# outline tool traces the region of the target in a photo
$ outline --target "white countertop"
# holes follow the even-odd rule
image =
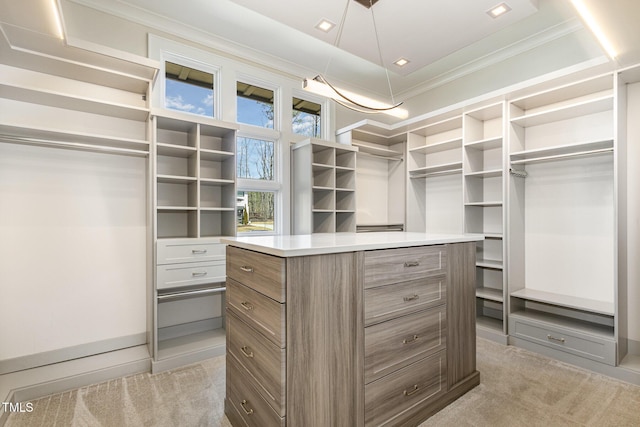
[[[237,247],[282,257],[288,257],[381,249],[477,241],[484,240],[483,234],[432,234],[412,232],[372,232],[370,233],[326,233],[307,235],[252,236],[229,238],[222,238],[221,242]]]

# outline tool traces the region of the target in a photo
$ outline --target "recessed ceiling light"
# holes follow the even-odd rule
[[[493,18],[496,18],[510,11],[511,9],[506,3],[502,3],[487,11],[487,14]]]
[[[404,58],[400,58],[394,62],[395,65],[399,67],[402,67],[409,63],[410,61]]]
[[[336,27],[334,23],[326,19],[323,19],[314,27],[324,32],[329,32],[332,28]]]

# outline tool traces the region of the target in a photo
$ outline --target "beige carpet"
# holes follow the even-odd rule
[[[458,400],[425,422],[420,426],[545,426],[640,426],[640,388],[593,373],[514,347],[507,347],[478,338],[478,368],[481,373],[481,384]],[[12,414],[7,423],[7,427],[38,426],[226,426],[231,426],[223,414],[224,380],[224,358],[220,357],[180,369],[155,375],[141,374],[86,387],[34,401],[34,412],[27,414]]]

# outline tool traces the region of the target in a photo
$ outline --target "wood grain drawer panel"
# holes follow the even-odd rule
[[[233,357],[228,357],[226,364],[226,389],[225,412],[234,426],[265,427],[285,427],[285,418],[279,416],[261,396],[255,388],[251,380],[243,369]]]
[[[286,274],[285,259],[234,247],[229,246],[227,249],[227,276],[279,302],[285,302],[285,286]]]
[[[402,425],[401,421],[407,413],[417,407],[426,405],[446,392],[446,351],[444,350],[426,358],[420,360],[402,369],[365,386],[365,426],[391,426]]]
[[[281,416],[285,416],[285,376],[286,372],[285,357],[285,349],[279,347],[274,344],[241,320],[230,310],[227,317],[227,357],[235,357],[255,381],[255,388],[277,413]]]
[[[281,348],[285,347],[286,340],[285,325],[286,320],[285,309],[285,305],[265,296],[258,292],[233,280],[228,278],[227,281],[226,301],[227,307],[235,313],[248,324],[263,335],[277,346]]]
[[[200,262],[218,260],[225,260],[225,251],[226,245],[219,243],[208,243],[200,242],[196,241],[187,243],[183,242],[162,241],[158,241],[157,246],[157,265],[189,262]]]
[[[371,382],[427,356],[444,349],[446,344],[446,306],[442,305],[437,307],[388,321],[365,328],[365,383]]]
[[[447,283],[445,275],[438,275],[405,282],[367,289],[364,291],[365,299],[365,327],[370,325],[446,303],[446,295]]]
[[[365,251],[365,289],[383,285],[418,279],[430,275],[442,274],[446,272],[447,251],[445,245],[435,245],[393,249]]]
[[[157,267],[156,276],[157,289],[164,289],[177,288],[194,285],[224,282],[226,280],[225,267],[225,261],[216,261],[192,263],[173,264],[161,265]]]
[[[512,315],[509,320],[510,324],[510,334],[516,337],[579,356],[615,366],[616,360],[616,348],[614,339],[607,339],[601,336],[593,335],[556,325],[527,318],[526,316]]]

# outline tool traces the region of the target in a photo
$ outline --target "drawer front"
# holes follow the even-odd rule
[[[430,401],[438,399],[446,390],[446,352],[445,350],[423,359],[379,380],[373,382],[365,386],[365,426],[392,426],[403,425],[403,420],[414,407],[428,405]]]
[[[285,329],[285,305],[265,296],[258,292],[239,283],[232,279],[227,279],[226,301],[227,307],[235,313],[243,320],[277,346],[281,348],[285,347],[286,336]]]
[[[157,246],[157,265],[190,262],[200,262],[218,260],[224,260],[225,256],[225,251],[226,245],[218,243],[210,243],[198,242],[197,240],[192,242],[184,242],[158,241]]]
[[[249,377],[244,369],[232,358],[227,358],[226,367],[226,389],[225,412],[234,426],[267,427],[285,426],[285,419],[279,416],[260,395],[254,387],[253,380]]]
[[[259,333],[239,319],[233,312],[229,310],[227,318],[227,357],[235,357],[256,381],[255,388],[277,413],[281,416],[285,416],[285,349],[278,347]]]
[[[446,270],[447,253],[444,244],[443,245],[429,246],[369,251],[365,251],[365,288],[413,280],[432,275],[444,274]]]
[[[227,275],[239,282],[279,302],[285,302],[285,282],[286,278],[285,259],[229,246],[227,249]]]
[[[446,299],[447,280],[445,275],[439,275],[422,278],[417,280],[368,289],[364,290],[365,302],[365,326],[367,326],[401,316],[409,314],[445,303]]]
[[[446,344],[446,304],[431,309],[395,319],[365,328],[365,383],[369,383],[413,362],[444,349]]]
[[[224,261],[219,261],[215,262],[191,263],[162,265],[157,267],[157,273],[156,277],[157,285],[157,289],[162,289],[177,288],[195,285],[224,282],[226,278]]]
[[[518,338],[520,338],[583,357],[611,365],[615,365],[615,342],[601,337],[591,335],[574,330],[566,329],[562,327],[537,321],[524,317],[513,315],[510,319],[510,334]]]

